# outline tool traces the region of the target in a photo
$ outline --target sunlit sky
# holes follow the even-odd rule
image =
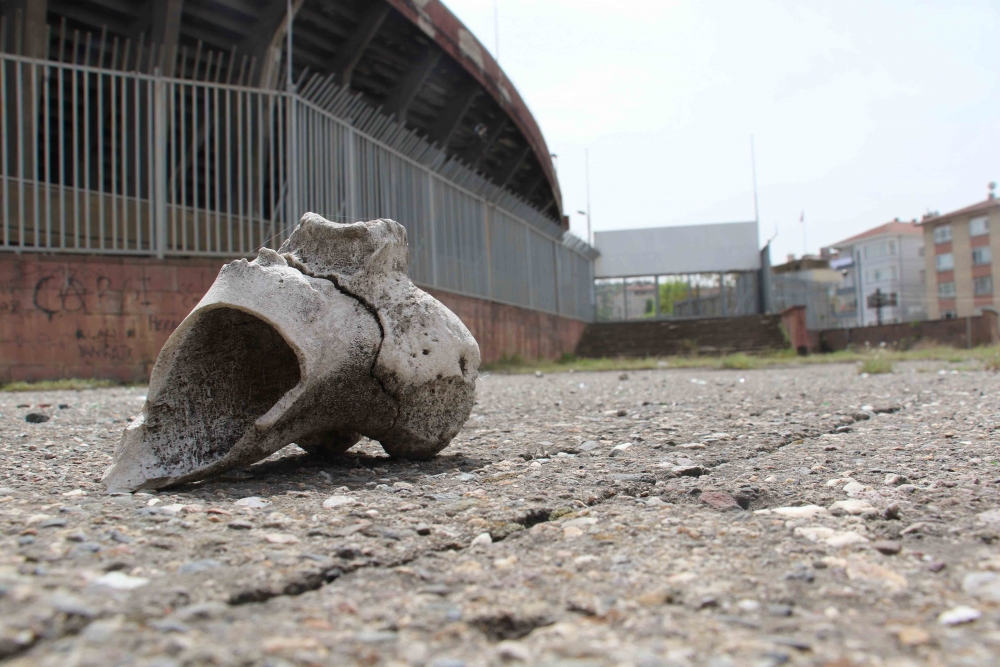
[[[576,212],[586,208],[584,149],[589,149],[592,216],[594,231],[654,226],[753,219],[750,137],[755,141],[761,244],[777,233],[771,256],[778,262],[788,253],[811,252],[889,220],[918,218],[929,210],[946,212],[986,199],[988,181],[1000,179],[1000,2],[892,0],[801,2],[775,0],[498,0],[499,62],[533,112],[557,161],[565,208],[575,234],[586,236],[586,218]],[[490,51],[494,51],[494,0],[444,0]]]

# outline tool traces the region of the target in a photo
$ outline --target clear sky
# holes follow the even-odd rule
[[[932,209],[943,213],[986,199],[988,181],[1000,179],[1000,1],[847,0],[806,2],[779,0],[498,0],[499,62],[532,110],[557,161],[565,208],[574,232],[584,237],[587,222],[577,211],[585,208],[584,148],[590,148],[592,222],[595,230],[754,219],[749,137],[755,140],[762,244],[777,232],[772,257],[777,263],[788,253],[803,253],[802,211],[809,253],[896,217],[907,221]],[[489,50],[494,50],[494,0],[443,0]]]

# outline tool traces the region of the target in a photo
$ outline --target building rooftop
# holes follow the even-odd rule
[[[926,217],[918,224],[923,225],[930,223],[935,224],[945,220],[960,216],[988,210],[995,208],[1000,207],[1000,201],[992,196],[986,200],[958,210],[942,215],[930,217]]]
[[[776,274],[806,271],[818,269],[828,269],[830,265],[827,259],[810,256],[806,256],[798,259],[791,258],[786,263],[772,266],[771,271]]]
[[[853,244],[861,240],[884,234],[921,234],[923,233],[916,221],[908,222],[903,222],[898,220],[894,220],[861,233],[831,245],[830,248],[838,248],[844,246]]]

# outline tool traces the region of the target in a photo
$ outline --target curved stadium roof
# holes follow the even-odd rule
[[[560,190],[548,148],[538,126],[519,94],[489,53],[471,33],[439,0],[294,0],[293,61],[296,79],[306,70],[328,75],[435,143],[498,186],[506,188],[565,229]],[[261,86],[278,86],[283,65],[287,0],[13,0],[13,4],[47,2],[47,22],[57,30],[87,32],[151,43],[186,53],[225,52],[228,58],[249,63],[248,81]],[[189,66],[197,68],[197,58]]]

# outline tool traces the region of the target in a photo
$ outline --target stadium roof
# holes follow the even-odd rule
[[[565,228],[560,189],[548,147],[527,105],[488,51],[439,0],[294,0],[293,63],[296,80],[307,71],[334,75],[335,81],[361,94],[366,101],[398,119],[500,187],[506,188]],[[229,70],[247,68],[247,82],[267,87],[280,86],[285,48],[287,0],[28,0],[28,11],[40,14],[44,8],[52,45],[61,45],[76,32],[98,36],[105,30],[109,40],[130,40],[133,50],[156,43],[161,52],[183,53],[177,75],[201,78],[209,74],[203,59],[210,50],[226,60]],[[5,12],[22,5],[26,0],[1,3]]]

